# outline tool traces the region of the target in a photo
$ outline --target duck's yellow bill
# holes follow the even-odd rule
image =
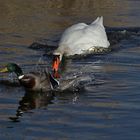
[[[1,73],[8,72],[7,66],[6,68],[1,69],[0,72]]]

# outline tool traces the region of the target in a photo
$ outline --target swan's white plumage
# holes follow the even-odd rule
[[[88,25],[84,23],[80,23],[73,25],[65,30],[60,40],[58,48],[54,51],[54,55],[57,54],[59,54],[67,56],[78,54],[83,54],[86,52],[98,47],[108,48],[110,44],[107,38],[107,37],[103,23],[103,17],[97,17],[97,19],[90,24]]]

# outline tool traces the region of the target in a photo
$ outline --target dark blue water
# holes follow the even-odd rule
[[[37,69],[37,65],[50,67],[51,57],[48,53],[56,47],[62,32],[66,28],[70,25],[81,21],[89,23],[99,15],[104,15],[104,23],[107,27],[107,34],[111,43],[111,51],[101,54],[91,55],[84,57],[67,60],[67,64],[64,74],[66,75],[80,72],[93,78],[93,82],[86,84],[85,88],[78,91],[70,91],[51,93],[28,93],[21,87],[17,83],[15,75],[4,74],[0,74],[0,139],[3,140],[55,140],[73,140],[77,139],[86,140],[139,140],[140,136],[139,130],[140,128],[140,94],[139,90],[140,84],[140,63],[140,30],[139,26],[140,20],[139,8],[140,2],[135,0],[123,0],[125,1],[115,0],[104,1],[88,0],[82,2],[78,0],[72,1],[50,1],[41,1],[37,3],[33,1],[20,3],[18,1],[10,2],[1,2],[2,13],[0,15],[1,19],[0,24],[0,68],[9,62],[16,62],[22,67],[25,72],[32,71]],[[45,46],[49,43],[49,47]]]

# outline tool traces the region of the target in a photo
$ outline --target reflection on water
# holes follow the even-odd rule
[[[139,81],[140,77],[139,73],[140,69],[140,48],[139,27],[136,31],[128,28],[126,32],[117,31],[116,28],[112,28],[112,31],[110,35],[110,40],[114,39],[115,45],[120,47],[108,53],[95,55],[91,55],[84,57],[75,58],[68,60],[68,64],[66,65],[64,74],[68,76],[75,73],[80,72],[91,77],[95,77],[95,81],[92,83],[85,86],[85,90],[80,90],[79,92],[67,91],[53,94],[27,93],[20,87],[5,85],[0,83],[0,125],[1,139],[60,139],[58,138],[67,139],[76,139],[78,138],[82,140],[103,139],[113,139],[117,140],[122,138],[127,139],[139,139],[139,112],[140,106]],[[4,65],[9,59],[17,61],[24,66],[25,71],[29,71],[35,67],[38,61],[42,63],[40,56],[44,56],[44,51],[35,50],[31,50],[26,47],[17,45],[13,47],[11,44],[11,48],[1,46],[2,50],[1,54],[1,65]],[[0,75],[0,80],[5,78],[8,75]],[[10,50],[14,53],[9,56]],[[45,52],[45,61],[48,55]],[[49,64],[47,60],[46,67]],[[129,36],[125,35],[128,33],[129,31]],[[19,60],[20,57],[23,60]],[[15,135],[15,131],[18,133]],[[17,122],[19,123],[12,123]]]
[[[80,0],[55,0],[37,1],[31,0],[27,2],[25,1],[19,2],[18,0],[14,0],[13,2],[9,1],[0,1],[0,7],[1,11],[0,18],[2,19],[0,22],[0,41],[2,45],[5,42],[15,43],[22,44],[30,44],[36,40],[40,38],[51,38],[54,36],[61,34],[64,29],[69,26],[75,23],[80,22],[84,22],[89,23],[94,20],[98,16],[104,16],[104,21],[106,26],[139,26],[139,18],[137,18],[137,14],[139,11],[139,1],[135,1],[107,0],[109,1],[103,0],[86,0],[88,1]]]
[[[46,107],[47,105],[53,103],[51,102],[54,98],[54,94],[50,92],[51,93],[44,93],[30,92],[26,92],[25,94],[19,102],[19,104],[18,108],[16,112],[16,116],[14,117],[10,117],[8,118],[15,122],[21,121],[19,119],[21,118],[24,113],[29,111],[30,110],[34,109],[38,109],[42,107]]]
[[[17,109],[15,115],[11,117],[9,117],[10,120],[14,122],[19,122],[22,118],[23,115],[24,117],[24,113],[32,113],[32,111],[30,110],[36,109],[40,109],[44,108],[42,109],[48,108],[46,107],[50,104],[55,104],[53,103],[57,104],[59,102],[63,104],[70,102],[72,102],[74,104],[77,102],[79,93],[77,92],[73,92],[73,93],[68,91],[62,92],[32,92],[26,91],[24,95],[21,99],[18,104],[19,104]],[[57,97],[57,101],[56,99]]]
[[[63,139],[72,140],[76,139],[85,140],[125,140],[123,139],[132,140],[139,140],[140,136],[139,132],[140,124],[139,118],[140,102],[140,96],[139,92],[140,82],[140,77],[139,73],[140,69],[140,28],[127,28],[127,26],[131,26],[135,27],[139,26],[140,21],[139,14],[139,8],[140,2],[137,0],[107,0],[109,1],[101,0],[45,0],[35,1],[31,0],[27,2],[15,0],[13,1],[7,0],[5,1],[0,1],[0,19],[0,67],[2,67],[9,62],[15,62],[19,64],[23,67],[25,72],[31,71],[35,69],[37,64],[45,64],[45,66],[49,66],[50,62],[50,55],[47,51],[51,51],[56,47],[63,30],[74,23],[83,22],[89,23],[98,16],[103,15],[104,17],[104,24],[111,27],[116,26],[113,28],[107,28],[107,33],[111,42],[111,47],[115,45],[115,48],[109,53],[94,55],[71,59],[68,63],[65,68],[64,74],[68,76],[75,73],[80,72],[91,77],[95,77],[95,81],[92,83],[85,86],[85,90],[81,90],[77,92],[64,92],[52,94],[30,93],[25,92],[23,88],[17,85],[9,86],[10,85],[7,81],[7,74],[0,74],[0,139],[4,140],[17,139],[25,139],[42,140],[47,139],[51,140],[58,139]],[[126,28],[123,31],[116,27],[122,27]],[[46,46],[46,42],[52,45],[51,47]],[[34,50],[27,47],[31,45]],[[19,123],[13,123],[13,121],[19,121]],[[41,44],[36,44],[35,42],[43,43]]]

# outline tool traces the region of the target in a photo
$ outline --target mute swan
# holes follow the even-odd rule
[[[59,65],[62,59],[63,55],[66,56],[79,55],[93,52],[95,48],[108,48],[110,44],[107,37],[103,23],[103,17],[97,17],[97,19],[90,24],[88,25],[84,23],[80,23],[73,25],[65,30],[60,40],[58,47],[53,53],[54,57],[53,62],[53,67],[54,75],[56,78],[60,76],[58,76],[58,71]]]

